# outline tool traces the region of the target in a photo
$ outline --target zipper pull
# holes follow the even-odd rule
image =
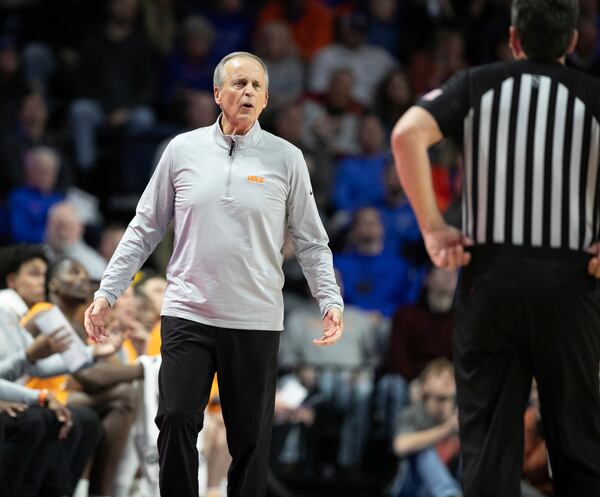
[[[229,154],[227,154],[231,157],[233,153],[235,146],[235,142],[232,138],[231,140],[231,145],[230,143]]]

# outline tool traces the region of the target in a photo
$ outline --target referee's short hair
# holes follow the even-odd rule
[[[571,36],[577,25],[579,13],[579,0],[514,0],[512,6],[512,24],[516,29],[524,51],[530,59],[545,61],[557,60],[566,53]]]

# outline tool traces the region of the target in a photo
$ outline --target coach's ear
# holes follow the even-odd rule
[[[578,36],[578,32],[575,28],[571,35],[568,46],[567,47],[566,54],[568,55],[574,52],[575,49],[577,45],[579,34]]]
[[[510,26],[509,31],[509,48],[511,49],[514,60],[523,60],[527,58],[527,56],[524,51],[521,44],[517,30],[514,26]]]

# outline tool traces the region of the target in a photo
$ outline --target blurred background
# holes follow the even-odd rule
[[[285,248],[286,329],[281,344],[281,394],[276,405],[270,495],[441,497],[459,495],[454,482],[458,473],[453,380],[447,380],[451,357],[452,299],[457,275],[429,267],[416,222],[393,167],[388,141],[395,122],[415,100],[467,67],[511,58],[507,44],[510,0],[211,0],[0,0],[0,243],[20,262],[3,270],[1,286],[18,292],[29,308],[51,297],[24,295],[6,275],[17,274],[32,260],[42,259],[44,284],[48,286],[48,266],[66,257],[80,265],[93,290],[134,212],[136,203],[168,141],[177,133],[212,124],[218,116],[212,81],[214,67],[223,56],[234,51],[250,51],[263,58],[270,72],[269,105],[261,117],[261,126],[301,148],[308,165],[318,207],[330,237],[336,269],[346,304],[346,336],[337,348],[316,350],[309,342],[319,333],[320,319],[290,245]],[[127,349],[118,353],[122,365],[159,352],[153,338],[172,241],[169,234],[144,267],[119,318]],[[453,225],[460,223],[461,159],[457,146],[445,140],[430,151],[438,204]],[[600,51],[598,1],[581,0],[580,41],[566,63],[579,70],[600,76]],[[524,479],[538,488],[530,495],[550,495],[536,401],[532,399],[527,448],[537,458],[524,471]],[[447,426],[447,436],[433,444],[437,460],[419,459],[396,444],[399,435],[440,425]],[[133,471],[119,471],[125,449],[118,449],[106,464],[114,468],[108,472],[110,495],[142,495],[140,462]],[[221,425],[205,453],[214,496],[228,464]],[[447,484],[444,488],[429,488],[423,467]],[[113,386],[139,380],[129,373],[116,374]],[[41,244],[43,255],[27,258],[27,248]],[[213,405],[219,427],[217,393]]]

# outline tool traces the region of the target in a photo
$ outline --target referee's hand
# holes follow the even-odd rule
[[[593,255],[588,264],[588,270],[589,274],[598,279],[600,279],[600,242],[596,242],[590,246],[587,250],[587,252]]]
[[[444,224],[433,229],[422,232],[425,246],[431,260],[436,267],[452,270],[469,264],[472,255],[464,249],[466,247],[473,245],[473,241],[455,228],[448,225]]]

